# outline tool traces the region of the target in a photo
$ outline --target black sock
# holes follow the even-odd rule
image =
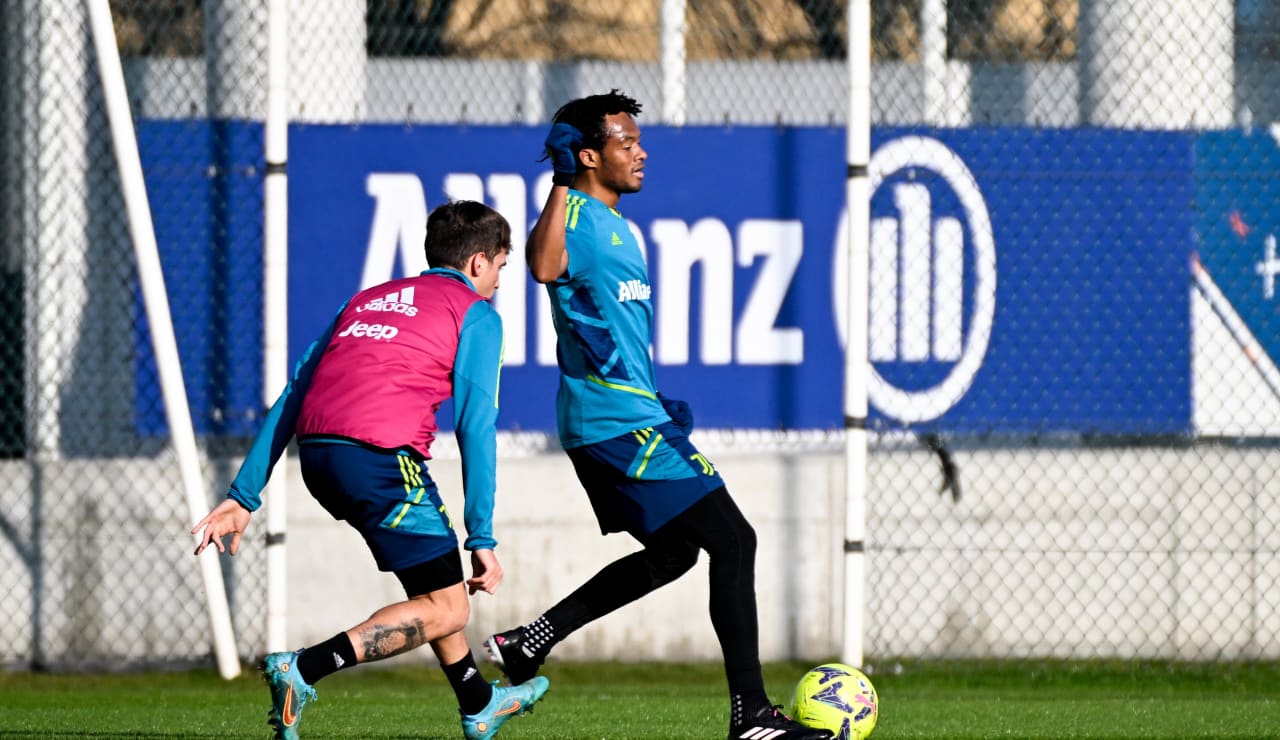
[[[526,646],[536,654],[544,657],[558,640],[556,638],[556,632],[546,615],[539,617],[533,622],[521,628]]]
[[[341,669],[356,665],[356,656],[350,640],[344,632],[338,634],[326,641],[300,651],[296,662],[299,674],[308,684],[313,685],[321,679]]]
[[[442,665],[442,669],[457,698],[459,707],[463,714],[470,715],[478,713],[488,704],[492,697],[492,686],[486,682],[477,667],[472,654],[468,653],[464,658],[451,665]]]
[[[756,716],[761,709],[772,706],[767,696],[762,692],[737,693],[731,694],[731,726],[738,726],[744,724],[748,719]]]

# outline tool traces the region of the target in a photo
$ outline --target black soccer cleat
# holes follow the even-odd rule
[[[493,635],[484,641],[484,646],[488,651],[491,661],[498,665],[511,683],[517,685],[524,683],[536,676],[546,657],[530,649],[524,634],[523,628],[518,627],[511,630]]]
[[[753,717],[747,718],[741,723],[730,728],[727,740],[830,740],[834,735],[828,730],[811,728],[794,721],[783,712],[780,706],[762,707]]]

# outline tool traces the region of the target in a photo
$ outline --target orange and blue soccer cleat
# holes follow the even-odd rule
[[[513,716],[521,715],[533,709],[534,704],[539,701],[549,688],[549,681],[544,677],[535,677],[525,683],[513,686],[498,686],[495,682],[491,699],[484,709],[475,714],[462,716],[462,724],[464,736],[467,740],[488,740],[494,737],[502,725]]]
[[[273,705],[269,713],[268,724],[275,728],[275,737],[279,740],[297,740],[302,712],[306,704],[317,699],[316,691],[300,677],[296,667],[297,653],[289,652],[271,653],[265,658],[262,668],[262,674],[270,689]]]

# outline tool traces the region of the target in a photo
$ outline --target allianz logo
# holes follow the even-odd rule
[[[882,203],[881,215],[870,222],[868,311],[869,315],[868,358],[872,362],[867,399],[887,415],[908,423],[928,421],[943,415],[967,393],[982,365],[991,340],[996,312],[997,263],[996,246],[990,214],[978,182],[961,157],[941,142],[927,137],[907,136],[887,142],[876,151],[869,164],[873,201]],[[929,387],[896,386],[892,374],[882,375],[880,371],[898,364],[945,363],[947,374]],[[935,210],[934,195],[942,195],[955,206]]]
[[[619,281],[618,286],[618,300],[620,303],[632,300],[649,300],[651,295],[651,286],[638,279],[623,281]]]
[[[380,298],[376,298],[357,308],[357,313],[368,311],[373,312],[391,312],[403,314],[409,317],[417,316],[418,310],[414,305],[414,298],[415,288],[411,286],[399,291],[392,292]]]

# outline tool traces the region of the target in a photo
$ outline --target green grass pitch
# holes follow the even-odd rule
[[[874,740],[1013,738],[1280,738],[1280,663],[1052,662],[903,661],[869,665],[882,704]],[[0,673],[0,738],[266,738],[268,695],[255,670],[247,669],[240,678],[226,683],[211,670],[103,675]],[[546,670],[552,689],[533,713],[510,720],[498,736],[505,739],[600,739],[725,738],[727,726],[724,680],[719,664],[585,664],[552,662]],[[318,685],[319,701],[307,707],[301,734],[308,738],[459,738],[460,730],[451,692],[437,668],[428,665],[385,669],[365,667],[336,674]],[[764,673],[774,700],[782,702],[808,664],[770,664]],[[485,665],[487,675],[497,678],[496,668]]]

